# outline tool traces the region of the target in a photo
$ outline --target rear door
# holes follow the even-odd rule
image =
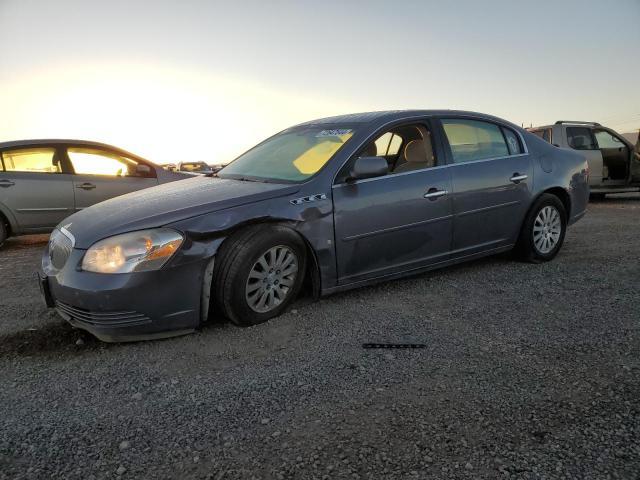
[[[1,152],[0,185],[0,204],[14,216],[19,232],[42,231],[51,229],[74,212],[74,197],[71,176],[65,169],[59,151],[55,146],[38,146],[7,148]]]
[[[452,258],[459,258],[505,246],[515,243],[531,197],[532,163],[523,140],[513,129],[483,120],[464,118],[443,118],[441,122],[445,137],[448,143],[452,174],[453,204],[453,239]]]
[[[142,189],[158,185],[155,168],[148,166],[148,172],[139,172],[137,168],[142,162],[119,153],[104,149],[82,146],[67,146],[66,155],[74,173],[73,178],[75,197],[75,209],[79,210],[108,199]]]

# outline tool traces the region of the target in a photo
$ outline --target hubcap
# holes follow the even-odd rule
[[[536,248],[541,254],[546,254],[552,251],[559,242],[562,229],[562,224],[560,215],[557,209],[552,206],[545,206],[539,212],[535,220],[533,228],[533,240]]]
[[[298,268],[297,258],[293,250],[286,246],[280,245],[271,248],[260,257],[253,266],[249,274],[246,285],[246,300],[251,309],[259,313],[263,313],[271,311],[283,302],[293,287],[297,276]]]

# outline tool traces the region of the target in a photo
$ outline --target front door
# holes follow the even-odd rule
[[[508,127],[485,121],[452,118],[442,120],[443,129],[450,148],[453,197],[453,238],[452,257],[459,258],[514,244],[517,239],[522,220],[525,215],[531,192],[530,186],[533,179],[531,160],[525,149],[521,138],[514,130]]]
[[[427,119],[416,124],[401,124],[377,133],[342,169],[332,190],[334,207],[335,243],[339,284],[347,284],[428,266],[448,259],[452,236],[452,216],[450,167],[445,164],[441,145],[432,134],[431,122]],[[355,159],[364,156],[378,156],[386,159],[389,173],[379,177],[350,181],[348,172]]]
[[[622,139],[607,130],[601,129],[594,129],[593,132],[597,143],[597,147],[601,152],[606,170],[608,179],[627,182],[630,177],[630,163],[632,154],[631,150]]]
[[[142,174],[138,172],[137,167],[139,162],[114,152],[80,146],[76,147],[72,146],[67,148],[68,159],[75,173],[73,177],[76,210],[80,210],[102,201],[131,192],[158,185],[155,171],[151,168],[149,172]]]
[[[452,232],[451,199],[448,194],[451,188],[449,167],[444,166],[420,171],[394,174],[356,182],[336,185],[333,189],[336,246],[339,283],[345,284],[421,267],[448,259]]]
[[[575,126],[570,126],[566,128],[567,145],[571,148],[580,151],[587,161],[589,168],[589,185],[593,187],[602,187],[604,178],[609,178],[605,171],[602,153],[598,148],[592,131],[589,127]]]
[[[52,229],[65,218],[74,212],[74,196],[71,175],[63,170],[56,147],[49,147],[34,146],[9,149],[2,151],[2,160],[0,164],[0,202],[14,217],[20,233],[34,232]]]

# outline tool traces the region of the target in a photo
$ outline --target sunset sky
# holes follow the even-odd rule
[[[623,133],[640,129],[640,0],[594,1],[387,1],[268,1],[221,2],[184,0],[180,1],[0,0],[0,141],[28,138],[82,138],[112,143],[160,163],[193,160],[224,163],[279,129],[313,118],[350,112],[405,108],[445,108],[473,110],[494,114],[520,124],[542,124],[562,119],[598,121]]]

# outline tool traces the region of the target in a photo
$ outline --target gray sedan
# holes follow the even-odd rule
[[[0,143],[0,246],[8,236],[50,231],[65,218],[77,211],[109,198],[171,181],[190,178],[186,175],[168,172],[156,165],[138,156],[115,147],[95,142],[72,140],[27,140]]]
[[[166,185],[112,199],[75,214],[57,226],[43,257],[40,283],[46,302],[70,323],[110,342],[164,337],[194,331],[214,313],[245,327],[263,322],[282,313],[305,286],[316,297],[511,250],[527,261],[538,262],[551,261],[561,248],[567,227],[584,216],[588,198],[588,168],[584,157],[575,152],[558,149],[517,126],[493,116],[461,111],[400,111],[349,115],[317,120],[291,127],[257,145],[215,174]]]

